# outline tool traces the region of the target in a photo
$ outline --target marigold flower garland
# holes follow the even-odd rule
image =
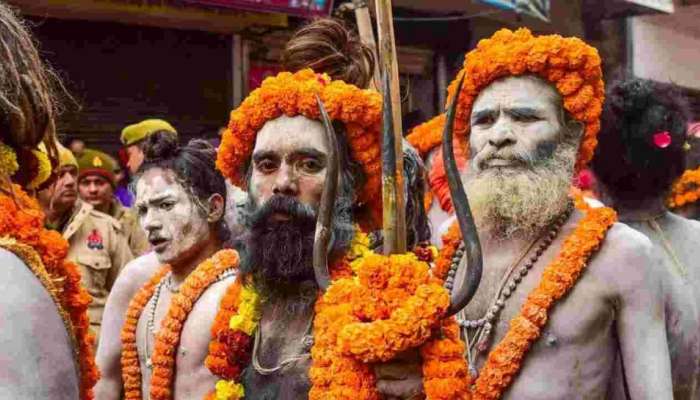
[[[80,379],[80,398],[84,400],[93,399],[93,388],[99,377],[99,372],[95,363],[93,354],[94,338],[89,330],[89,319],[87,315],[87,309],[92,299],[81,284],[81,278],[78,266],[66,260],[69,245],[58,232],[44,229],[44,215],[35,199],[31,198],[18,185],[13,185],[13,197],[0,194],[0,227],[0,237],[6,237],[32,249],[39,256],[55,290],[54,296],[59,300],[58,308],[64,310],[69,318],[70,326],[66,326],[70,336],[74,337],[77,344],[76,352],[78,360]]]
[[[218,280],[220,275],[227,270],[238,266],[238,254],[233,250],[221,250],[208,259],[199,264],[193,272],[189,274],[180,288],[179,292],[173,296],[167,313],[156,335],[155,341],[154,352],[151,357],[153,368],[149,398],[153,400],[168,400],[173,398],[173,381],[174,383],[176,349],[179,345],[180,337],[184,324],[195,303],[206,289],[212,284]],[[163,267],[137,294],[131,302],[127,311],[127,316],[122,333],[122,371],[125,389],[125,399],[130,400],[141,399],[141,374],[136,344],[136,327],[139,317],[152,295],[156,285],[168,271],[167,267]]]
[[[250,284],[245,285],[238,278],[235,283],[229,287],[221,303],[214,323],[211,330],[212,338],[209,347],[209,353],[204,363],[212,373],[221,378],[216,384],[215,391],[205,398],[219,400],[236,400],[244,397],[244,387],[238,381],[242,371],[247,367],[251,360],[252,335],[257,327],[260,317],[260,300],[259,296]]]
[[[616,212],[607,207],[591,208],[580,202],[576,203],[585,213],[575,229],[565,240],[557,256],[545,269],[538,285],[528,296],[519,313],[511,320],[509,329],[504,337],[491,351],[477,378],[472,396],[476,400],[491,400],[500,398],[515,378],[530,347],[539,337],[547,321],[549,312],[556,302],[569,292],[573,287],[591,258],[600,247],[609,229],[616,221]],[[445,272],[445,264],[449,270],[449,263],[461,240],[458,224],[454,224],[443,237],[444,248],[436,263],[440,273]]]
[[[335,280],[317,304],[314,325],[315,346],[312,350],[312,366],[309,374],[313,385],[309,399],[379,399],[374,374],[370,363],[389,360],[407,349],[419,347],[423,358],[424,386],[429,399],[453,399],[468,398],[468,376],[466,362],[463,357],[464,343],[460,341],[456,322],[452,319],[442,321],[442,316],[449,303],[449,296],[439,280],[431,275],[428,264],[421,261],[412,253],[386,257],[367,251],[350,263],[356,277]]]
[[[382,115],[382,100],[380,94],[375,91],[361,89],[341,81],[333,81],[325,74],[316,74],[310,68],[295,73],[283,72],[274,77],[265,79],[260,88],[253,91],[236,110],[232,111],[228,127],[223,135],[221,144],[218,151],[217,168],[236,185],[242,186],[246,165],[249,161],[258,132],[266,122],[284,115],[291,117],[302,116],[316,120],[320,119],[316,96],[320,97],[331,120],[341,122],[344,127],[352,158],[361,165],[366,178],[364,187],[360,194],[360,202],[367,204],[373,214],[370,221],[362,221],[369,227],[381,226],[381,175],[380,134]]]
[[[672,186],[671,191],[668,196],[666,202],[669,208],[678,208],[690,203],[693,203],[700,199],[700,168],[690,170],[686,170],[682,175]]]
[[[456,137],[468,137],[471,109],[480,92],[492,82],[505,77],[532,74],[552,83],[563,98],[563,106],[575,119],[586,124],[576,165],[577,170],[583,168],[591,159],[596,146],[604,97],[604,84],[602,79],[601,60],[596,49],[577,38],[566,38],[556,35],[533,36],[528,29],[522,28],[515,31],[501,29],[490,38],[481,40],[475,49],[466,54],[463,68],[449,86],[447,104],[451,102],[461,76],[465,77],[456,112],[455,133]],[[439,116],[415,128],[407,138],[411,144],[424,154],[441,143],[445,117]]]

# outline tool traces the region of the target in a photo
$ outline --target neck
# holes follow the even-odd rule
[[[663,197],[658,197],[632,201],[624,201],[613,198],[608,195],[604,195],[602,200],[605,204],[609,204],[617,211],[620,222],[627,222],[642,221],[652,219],[664,214],[667,210]]]
[[[172,279],[176,285],[180,284],[204,261],[209,258],[222,248],[221,243],[219,239],[212,233],[201,247],[193,254],[177,264],[171,262],[171,267]]]
[[[46,225],[52,226],[56,227],[68,218],[71,211],[73,207],[63,208],[49,207],[44,209]]]
[[[95,210],[102,212],[106,214],[111,215],[112,207],[112,203],[110,202],[105,202],[107,203],[102,203],[94,207]]]

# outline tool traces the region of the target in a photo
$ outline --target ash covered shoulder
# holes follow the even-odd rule
[[[4,373],[0,375],[0,399],[77,399],[79,389],[76,365],[73,358],[72,345],[66,328],[56,305],[45,288],[25,263],[12,252],[0,248],[0,290],[3,294],[0,298],[0,321],[5,322],[0,332],[0,359],[17,361],[3,364]]]
[[[633,292],[645,292],[654,297],[660,290],[661,275],[657,268],[654,268],[653,245],[647,236],[623,223],[617,222],[609,229],[598,251],[591,259],[586,273],[593,275],[608,290],[611,297],[618,298],[623,297]]]

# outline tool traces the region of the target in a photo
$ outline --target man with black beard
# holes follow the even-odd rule
[[[268,123],[259,131],[250,169],[248,185],[250,197],[243,221],[248,231],[239,244],[243,258],[239,272],[244,275],[252,275],[253,283],[263,299],[261,321],[256,334],[251,364],[242,377],[247,399],[295,399],[307,397],[310,386],[307,372],[311,361],[309,350],[313,342],[311,327],[314,315],[313,309],[318,293],[313,267],[313,249],[316,219],[324,177],[327,151],[322,124],[303,117],[281,117]],[[348,248],[354,234],[352,222],[353,176],[353,164],[345,157],[341,157],[342,175],[335,204],[332,231],[331,258],[340,256]],[[286,140],[280,141],[278,135],[283,132]]]

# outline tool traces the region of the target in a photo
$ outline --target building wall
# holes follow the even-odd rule
[[[669,15],[656,15],[630,18],[630,34],[633,72],[638,77],[665,82],[672,82],[684,87],[696,90],[700,89],[700,23],[700,5],[676,8],[676,13]]]
[[[59,134],[63,136],[77,136],[87,141],[88,145],[114,152],[119,146],[119,133],[124,126],[147,118],[163,118],[171,122],[186,140],[192,137],[214,137],[219,127],[226,124],[231,106],[231,59],[230,36],[202,32],[137,26],[106,22],[71,21],[51,19],[39,20],[33,19],[34,28],[42,53],[64,80],[67,88],[77,103],[65,101],[66,110],[59,120]]]

